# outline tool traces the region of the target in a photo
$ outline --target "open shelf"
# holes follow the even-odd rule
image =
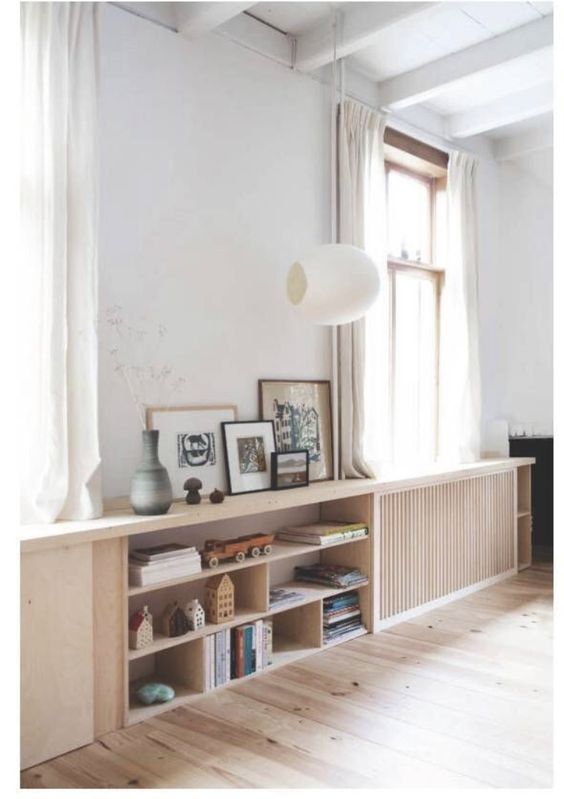
[[[368,539],[368,535],[338,542],[327,545],[303,545],[280,541],[273,543],[273,552],[269,555],[262,555],[256,559],[250,558],[240,563],[234,562],[224,563],[213,569],[208,567],[202,568],[201,572],[146,586],[129,586],[128,591],[128,596],[135,596],[208,578],[217,574],[229,573],[261,565],[267,562],[273,562],[283,559],[295,557],[316,551],[320,551],[352,544]]]
[[[254,677],[323,650],[323,598],[357,590],[359,594],[363,621],[369,631],[372,624],[372,605],[370,599],[372,556],[371,528],[373,508],[370,494],[318,503],[317,518],[367,523],[368,535],[323,546],[276,541],[270,555],[247,559],[241,563],[229,561],[214,568],[148,586],[127,588],[128,617],[146,603],[153,618],[153,642],[147,647],[127,652],[127,672],[129,701],[126,724],[134,724],[237,682]],[[232,679],[224,685],[206,690],[206,637],[260,620],[269,619],[273,622],[272,664],[252,674]],[[207,623],[201,628],[171,639],[160,631],[161,616],[166,606],[175,601],[182,605],[197,597],[204,606],[205,584],[210,577],[228,573],[235,586],[235,617],[230,621],[218,624]],[[355,567],[367,576],[359,585],[342,588],[292,580],[294,567],[318,562]],[[176,697],[169,702],[145,706],[135,698],[134,687],[151,680],[162,682],[174,688]],[[233,525],[226,521],[219,528],[215,520],[212,528],[197,529],[194,533],[178,530],[179,540],[197,545],[206,537],[233,538]],[[269,610],[269,589],[274,586],[287,588],[303,595],[295,602]],[[147,543],[142,537],[131,541],[131,547]],[[364,634],[367,630],[360,630],[346,640]],[[286,516],[296,524],[288,509]],[[332,642],[328,646],[333,646],[345,640]]]

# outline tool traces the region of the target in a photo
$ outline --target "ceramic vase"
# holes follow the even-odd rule
[[[168,472],[158,459],[158,448],[159,430],[144,430],[142,434],[143,438],[143,458],[132,479],[130,499],[133,510],[140,515],[154,515],[165,514],[169,509],[172,503],[172,488]]]

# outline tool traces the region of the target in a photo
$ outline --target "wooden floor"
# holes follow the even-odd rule
[[[100,741],[21,773],[23,787],[111,787],[272,788],[469,787],[534,788],[551,786],[552,714],[552,573],[550,565],[540,563],[516,577],[381,633],[364,637],[267,674],[224,689],[124,731],[108,734]]]

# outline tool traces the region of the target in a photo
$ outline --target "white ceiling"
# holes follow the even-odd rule
[[[351,63],[368,75],[378,81],[389,78],[433,61],[449,54],[459,51],[540,18],[544,13],[530,2],[476,2],[444,2],[415,20],[409,18],[381,31],[373,45],[351,57]]]
[[[334,51],[332,21],[338,17],[337,57],[346,60],[348,85],[363,86],[366,101],[394,114],[422,115],[436,120],[444,135],[459,139],[480,134],[496,139],[512,137],[510,152],[515,150],[514,136],[523,133],[528,142],[548,140],[550,136],[531,135],[531,125],[545,124],[548,130],[553,101],[552,3],[520,0],[458,2],[451,0],[432,2],[391,2],[376,0],[369,2],[171,2],[118,3],[135,13],[174,28],[190,40],[213,31],[284,65],[310,74],[332,62]]]
[[[278,2],[272,3],[258,2],[248,9],[248,13],[284,32],[296,36],[310,29],[319,23],[331,17],[332,9],[343,4],[324,2]]]

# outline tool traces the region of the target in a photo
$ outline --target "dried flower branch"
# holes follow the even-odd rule
[[[174,377],[173,369],[168,364],[156,365],[160,349],[167,333],[166,326],[157,324],[156,334],[153,338],[147,330],[135,328],[125,323],[121,307],[116,305],[106,310],[106,321],[116,341],[108,351],[115,364],[114,369],[124,380],[133,401],[143,429],[146,429],[145,407],[151,402],[161,407],[170,408],[173,396],[186,384],[185,377]],[[162,399],[164,393],[166,400]],[[154,345],[151,338],[155,339]]]

